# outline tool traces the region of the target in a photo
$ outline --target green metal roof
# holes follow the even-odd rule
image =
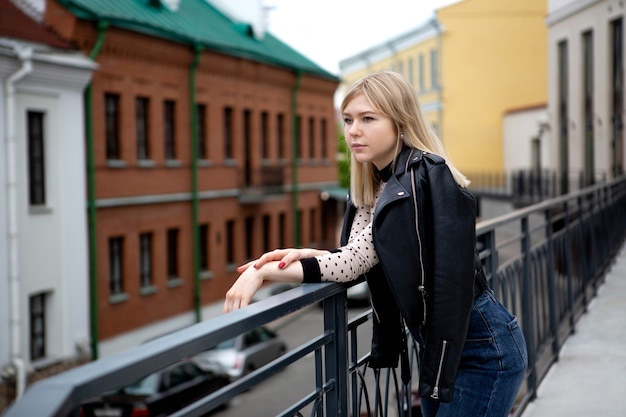
[[[250,25],[231,19],[207,0],[181,0],[176,11],[170,10],[165,4],[159,7],[152,4],[160,4],[159,0],[59,0],[60,3],[78,17],[87,20],[106,21],[112,26],[188,44],[197,45],[226,54],[297,70],[338,81],[338,77],[325,70],[268,32],[261,40],[253,37]]]

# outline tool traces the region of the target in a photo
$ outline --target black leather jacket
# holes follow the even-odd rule
[[[405,147],[397,158],[393,173],[379,198],[373,219],[373,239],[379,262],[366,275],[371,294],[374,313],[372,346],[369,366],[376,368],[397,366],[400,353],[406,346],[404,335],[404,322],[416,340],[420,341],[422,357],[419,386],[420,395],[446,402],[451,401],[455,378],[468,328],[469,316],[474,296],[475,273],[483,270],[475,250],[476,203],[474,197],[465,189],[458,186],[443,159],[436,155]],[[346,244],[356,209],[349,201],[344,221],[341,243]]]

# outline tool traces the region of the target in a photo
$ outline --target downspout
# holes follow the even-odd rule
[[[298,180],[299,148],[299,136],[300,126],[298,126],[297,103],[297,94],[301,86],[302,70],[296,70],[296,79],[291,91],[291,103],[292,125],[292,207],[293,229],[293,237],[294,247],[298,247],[301,245],[300,238],[301,240],[300,222],[298,206],[299,187]]]
[[[93,89],[92,87],[93,81],[90,82],[86,88],[84,96],[85,106],[85,123],[88,195],[89,250],[90,276],[90,332],[92,359],[95,360],[99,357],[98,334],[99,334],[98,323],[99,319],[98,314],[98,273],[97,250],[96,208],[95,185],[95,163],[93,129],[93,108],[92,99]],[[91,60],[95,61],[104,44],[106,30],[109,24],[104,21],[98,21],[98,36],[89,57]]]
[[[201,309],[200,264],[199,222],[198,172],[198,131],[196,101],[196,71],[200,60],[202,49],[197,43],[194,47],[194,58],[189,68],[189,85],[191,136],[192,198],[192,217],[193,239],[193,247],[194,289],[193,297],[196,323],[202,321]]]
[[[16,163],[17,159],[16,150],[17,145],[15,120],[16,112],[15,84],[32,72],[32,47],[20,47],[16,44],[11,44],[22,64],[20,68],[6,79],[5,88],[6,128],[5,126],[6,142],[7,191],[8,221],[8,250],[10,305],[11,349],[11,358],[16,374],[16,399],[22,395],[25,389],[26,381],[26,373],[24,361],[20,356],[20,340],[21,336],[19,264],[19,231],[17,213],[17,170]]]

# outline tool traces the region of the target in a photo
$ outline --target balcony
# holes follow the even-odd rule
[[[314,370],[297,382],[307,385],[308,393],[294,402],[279,396],[267,400],[280,404],[282,416],[412,416],[417,379],[416,362],[417,347],[413,345],[409,348],[413,375],[407,387],[402,385],[398,369],[375,370],[368,368],[369,346],[360,345],[358,336],[370,326],[372,310],[348,320],[346,294],[349,285],[324,283],[302,285],[226,315],[200,323],[116,355],[107,357],[34,384],[7,411],[4,417],[78,417],[80,403],[102,392],[135,382],[145,375],[232,337],[313,305],[323,305],[323,320],[317,332],[306,335],[305,342],[291,348],[285,355],[174,413],[175,417],[200,416],[229,401],[289,367],[301,365],[305,361],[313,361]],[[569,335],[574,333],[578,319],[592,301],[610,264],[626,237],[626,176],[618,179],[555,198],[479,223],[476,230],[480,246],[480,255],[486,269],[490,286],[502,301],[519,319],[528,345],[529,367],[511,417],[519,417],[537,392],[537,388],[559,356],[559,352]]]
[[[256,204],[281,195],[284,193],[285,173],[284,167],[280,166],[263,166],[263,167],[252,169],[244,169],[241,174],[240,185],[240,189],[239,202],[246,204]]]

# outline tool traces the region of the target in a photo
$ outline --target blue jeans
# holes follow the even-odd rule
[[[430,417],[508,417],[526,372],[528,361],[525,339],[516,319],[496,298],[492,290],[488,289],[485,293],[475,299],[470,316],[469,329],[462,353],[460,365],[455,381],[453,400],[448,403],[438,402],[426,397],[421,397],[422,416]]]

